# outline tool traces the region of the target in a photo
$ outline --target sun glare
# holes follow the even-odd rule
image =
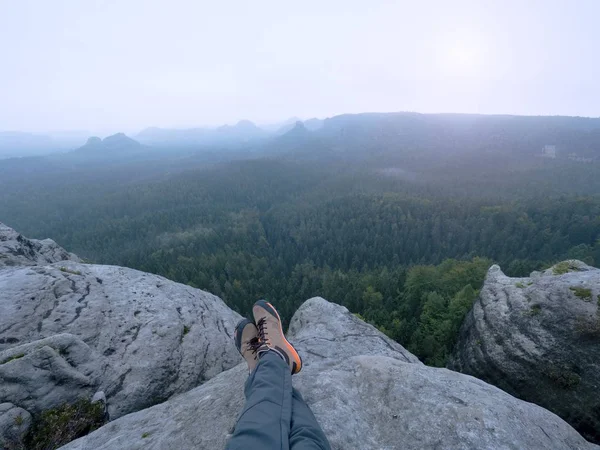
[[[449,52],[449,56],[452,61],[459,66],[464,67],[472,66],[474,62],[475,58],[475,54],[471,49],[461,46],[459,47],[451,48]]]
[[[446,47],[442,54],[442,70],[449,75],[462,76],[475,76],[480,75],[483,67],[483,60],[481,52],[477,45],[469,43],[460,42],[454,43]]]

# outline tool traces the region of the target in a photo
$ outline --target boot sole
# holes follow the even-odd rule
[[[254,306],[258,306],[266,310],[270,314],[277,318],[280,331],[282,337],[287,350],[292,358],[292,361],[295,367],[293,367],[292,374],[298,373],[302,368],[302,360],[300,356],[296,350],[290,342],[286,338],[282,328],[281,321],[280,317],[276,309],[268,302],[264,300],[258,300]]]

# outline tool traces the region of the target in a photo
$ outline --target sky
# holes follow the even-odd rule
[[[600,116],[599,0],[408,0],[305,0],[298,2],[275,0],[102,0],[0,0],[0,131],[13,130],[36,132],[71,130],[135,132],[149,126],[176,128],[232,124],[243,118],[259,123],[277,122],[293,116],[322,118],[344,113],[399,111],[501,114]]]

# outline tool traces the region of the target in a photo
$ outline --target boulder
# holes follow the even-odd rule
[[[17,266],[43,264],[69,260],[79,262],[79,258],[63,249],[51,239],[40,240],[28,239],[9,227],[0,222],[0,268],[4,266]]]
[[[23,409],[15,406],[11,403],[0,403],[0,448],[5,449],[19,449],[23,447],[23,440],[30,428],[32,423],[32,418],[30,413]]]
[[[113,390],[117,387],[115,373],[105,357],[98,354],[80,339],[70,334],[59,334],[30,343],[11,348],[0,352],[0,400],[18,405],[35,415],[58,406],[66,402],[71,403],[80,398],[90,399],[99,386],[112,381],[113,385],[104,387]]]
[[[413,355],[369,325],[364,323],[341,306],[332,304],[320,298],[313,298],[302,305],[291,320],[289,338],[298,349],[304,361],[303,371],[292,379],[314,412],[329,439],[333,449],[356,449],[367,450],[400,448],[407,449],[439,448],[450,449],[486,448],[491,449],[592,449],[598,447],[587,442],[571,427],[557,416],[538,406],[518,400],[501,390],[475,378],[447,370],[424,366]],[[236,367],[221,373],[203,385],[151,408],[121,417],[90,434],[64,446],[62,450],[179,449],[223,449],[244,403],[243,385],[248,373],[244,363]]]
[[[306,367],[321,360],[334,360],[341,357],[376,354],[393,358],[404,362],[422,365],[419,359],[405,349],[399,344],[380,332],[374,327],[352,314],[345,308],[320,298],[315,298],[305,302],[296,312],[290,322],[289,333],[294,342],[308,355],[304,365]],[[305,371],[294,379],[301,380]]]
[[[106,392],[110,416],[114,418],[161,402],[176,394],[185,392],[240,362],[241,358],[232,341],[234,328],[240,316],[227,307],[221,299],[206,292],[153,275],[121,267],[83,264],[75,257],[45,241],[31,241],[3,225],[0,231],[0,273],[0,351],[22,352],[17,347],[66,333],[76,337],[89,348],[95,362],[90,362],[91,373],[78,366],[68,376],[80,373],[89,378],[81,383],[87,392],[100,387]],[[27,353],[23,361],[10,364],[24,364],[35,358],[50,358],[64,365],[62,355],[42,346],[35,355]],[[12,401],[0,396],[0,402]]]
[[[600,444],[600,271],[579,261],[564,261],[543,272],[535,272],[528,278],[511,278],[504,275],[498,265],[490,268],[480,295],[463,324],[457,345],[449,367],[478,377],[518,397],[549,409],[567,421],[589,440]]]

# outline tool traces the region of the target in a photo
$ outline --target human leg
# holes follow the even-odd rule
[[[247,319],[241,321],[236,328],[235,338],[236,346],[247,362],[250,374],[245,387],[246,404],[236,425],[234,433],[227,446],[227,450],[242,449],[275,449],[289,450],[291,445],[295,450],[330,450],[329,444],[313,413],[304,401],[300,393],[292,388],[291,375],[300,371],[302,367],[302,361],[295,349],[284,336],[279,315],[274,307],[262,299],[254,304],[253,313],[257,326]]]
[[[256,369],[250,374],[245,386],[246,403],[235,427],[234,433],[226,447],[227,450],[249,449],[280,450],[288,450],[292,407],[292,384],[289,366],[276,352],[265,352],[261,357]]]
[[[314,415],[299,392],[294,388],[292,394],[292,413],[289,439],[290,445],[290,450],[330,450],[330,445],[323,431],[319,425]]]

